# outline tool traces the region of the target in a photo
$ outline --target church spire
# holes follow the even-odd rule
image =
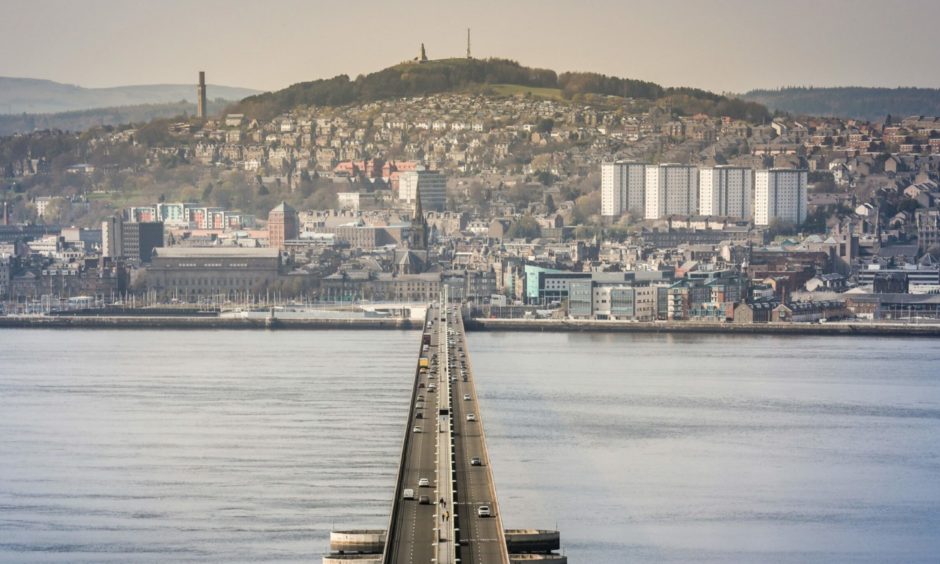
[[[415,199],[414,214],[412,219],[411,228],[410,247],[414,249],[427,249],[428,229],[421,202],[420,189],[419,184],[415,189]]]
[[[414,221],[424,221],[423,211],[421,203],[420,190],[420,183],[415,188],[415,204],[413,218]]]

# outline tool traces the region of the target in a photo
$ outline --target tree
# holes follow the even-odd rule
[[[557,207],[551,194],[547,194],[545,200],[545,205],[548,213],[555,213]]]
[[[543,170],[536,175],[536,179],[544,186],[552,186],[557,179],[555,175],[549,171]]]
[[[481,182],[477,181],[472,181],[468,189],[470,203],[479,208],[484,209],[488,208],[489,204],[489,192]]]
[[[513,223],[507,232],[507,237],[511,239],[530,239],[539,237],[541,233],[541,229],[537,221],[529,214],[525,214]]]

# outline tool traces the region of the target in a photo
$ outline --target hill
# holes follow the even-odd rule
[[[94,109],[47,114],[32,114],[0,115],[0,136],[4,136],[38,130],[84,131],[94,127],[119,125],[135,123],[145,123],[157,119],[191,116],[195,113],[195,103],[180,101],[180,102],[161,104],[147,104]],[[226,108],[233,100],[215,99],[208,102],[209,115],[214,115]]]
[[[24,78],[0,77],[0,114],[44,114],[149,104],[163,104],[176,103],[184,100],[194,104],[196,99],[196,86],[187,84],[165,84],[124,86],[105,88],[87,88],[45,80]],[[211,99],[222,98],[228,100],[238,100],[258,93],[258,90],[209,84],[207,88],[207,96]]]
[[[761,123],[770,117],[767,109],[757,104],[691,88],[666,88],[654,83],[591,73],[557,73],[553,70],[525,67],[514,61],[503,59],[446,59],[421,63],[404,63],[352,79],[345,75],[295,84],[279,91],[249,96],[229,110],[266,120],[299,106],[336,106],[369,102],[378,100],[477,89],[482,85],[493,86],[492,93],[509,93],[527,91],[546,96],[568,99],[594,94],[655,101],[680,114],[706,113],[712,115],[724,115]]]
[[[922,88],[893,88],[840,87],[832,88],[792,87],[775,90],[753,90],[742,95],[743,99],[762,104],[775,111],[781,111],[799,115],[808,115],[862,119],[872,121],[881,121],[889,114],[893,116],[924,115],[940,115],[940,89]]]

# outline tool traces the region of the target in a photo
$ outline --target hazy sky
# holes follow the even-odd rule
[[[87,86],[195,82],[197,70],[206,70],[209,83],[273,90],[297,82],[344,73],[352,76],[380,69],[415,56],[423,40],[431,58],[464,55],[466,27],[472,27],[473,53],[476,57],[498,56],[515,59],[526,65],[565,70],[586,70],[653,81],[666,85],[689,85],[717,91],[742,91],[753,88],[793,85],[940,86],[939,0],[582,0],[578,1],[524,0],[411,1],[311,0],[0,0],[0,76],[44,78]]]

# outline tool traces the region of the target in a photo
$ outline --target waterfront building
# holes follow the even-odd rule
[[[145,263],[150,261],[154,249],[164,247],[164,224],[160,222],[123,221],[117,217],[113,217],[102,222],[101,238],[102,256],[112,258],[125,258],[140,263]]]
[[[862,285],[873,285],[878,277],[882,278],[895,275],[903,278],[910,287],[919,287],[925,289],[915,293],[923,293],[935,289],[940,290],[940,264],[934,264],[928,261],[921,261],[925,264],[908,264],[892,268],[884,267],[877,263],[870,264],[857,271],[857,282]]]
[[[694,215],[698,213],[698,170],[695,166],[678,164],[661,164],[645,166],[645,219],[658,219],[673,215],[679,215],[683,216]]]
[[[358,300],[412,302],[429,302],[438,299],[441,288],[442,273],[397,274],[387,273],[374,273],[366,271],[342,271],[323,278],[320,285],[321,298],[325,301],[336,301],[345,302]]]
[[[806,220],[807,212],[807,197],[808,175],[807,170],[774,168],[767,170],[760,170],[755,173],[754,186],[755,190],[754,217],[756,225],[768,226],[775,220],[785,221],[799,226]]]
[[[917,209],[915,212],[915,218],[918,236],[918,249],[921,254],[926,253],[936,247],[940,246],[940,210],[936,209]]]
[[[105,257],[115,258],[123,256],[122,239],[122,231],[123,223],[119,217],[112,217],[102,222],[102,255]]]
[[[279,250],[274,248],[206,247],[172,247],[157,250],[146,273],[146,286],[161,296],[177,298],[186,301],[213,296],[232,297],[240,293],[263,291],[277,280],[281,265]]]
[[[722,165],[700,169],[699,176],[700,195],[699,202],[701,215],[746,218],[752,218],[753,182],[754,171],[749,168]]]
[[[11,268],[10,261],[4,258],[0,258],[0,299],[6,298],[9,293],[9,288],[11,276]]]
[[[295,239],[299,236],[299,224],[297,212],[285,202],[283,202],[269,212],[268,223],[269,247],[281,250],[286,249],[285,241]]]

